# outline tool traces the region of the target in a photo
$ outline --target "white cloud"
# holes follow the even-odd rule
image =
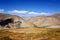
[[[0,13],[4,13],[4,9],[0,9]]]
[[[40,15],[52,15],[50,13],[42,12],[41,11]]]
[[[40,15],[47,15],[49,13],[41,12]]]
[[[36,12],[28,12],[28,14],[39,14]]]
[[[8,11],[8,13],[23,13],[24,14],[28,12],[29,11],[25,11],[15,10],[11,10],[13,11]]]
[[[34,15],[50,15],[50,13],[42,12],[38,12],[30,11],[18,10],[11,10],[13,11],[8,11],[8,13],[12,14],[16,13],[14,14],[23,14]]]
[[[8,13],[16,13],[27,14],[39,14],[36,12],[32,12],[34,11],[31,12],[29,11],[25,11],[21,10],[23,11],[19,10],[11,10],[13,11],[8,11]]]
[[[28,14],[40,15],[50,15],[50,13],[42,12],[28,12]]]

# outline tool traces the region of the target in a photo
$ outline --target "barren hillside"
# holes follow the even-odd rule
[[[8,26],[12,27],[10,28],[15,28],[26,27],[33,27],[33,25],[29,23],[25,20],[22,18],[18,16],[8,14],[4,14],[0,13],[0,21],[3,21],[3,22],[0,22],[1,23],[0,25],[0,27],[2,23],[2,26],[4,22],[4,20],[11,19],[13,19],[13,22],[8,24]],[[5,26],[4,25],[4,27],[5,27]]]
[[[54,28],[60,28],[60,14],[54,14],[56,15],[46,16],[39,16],[33,17],[28,20],[28,22],[32,23],[32,24],[37,27],[41,27]]]

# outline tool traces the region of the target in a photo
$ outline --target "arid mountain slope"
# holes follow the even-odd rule
[[[21,27],[32,27],[33,25],[27,22],[22,18],[18,16],[13,15],[5,14],[0,13],[0,21],[2,21],[3,19],[3,21],[7,19],[13,18],[11,19],[13,19],[13,23],[9,23],[8,25],[12,28],[18,27],[16,28]],[[1,25],[0,24],[0,26],[1,26]]]
[[[32,23],[32,24],[37,27],[41,27],[54,28],[60,28],[60,13],[58,17],[58,14],[54,14],[56,15],[46,16],[41,16],[33,17],[28,20],[28,22]]]
[[[58,13],[55,14],[51,16],[54,17],[59,20],[60,20],[60,14],[56,14]]]
[[[60,14],[57,14],[49,16],[38,16],[30,18],[27,18],[27,20],[25,20],[22,18],[18,16],[6,14],[1,14],[0,12],[0,22],[2,18],[2,20],[5,20],[11,18],[13,19],[13,23],[8,24],[8,26],[10,26],[12,28],[18,27],[16,28],[23,27],[40,27],[53,28],[60,28]]]

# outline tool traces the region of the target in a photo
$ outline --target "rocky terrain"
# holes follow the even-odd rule
[[[60,28],[60,14],[56,14],[49,16],[42,16],[44,15],[40,16],[33,17],[29,18],[31,17],[27,18],[23,18],[15,15],[4,14],[0,13],[0,21],[5,20],[12,18],[13,19],[13,23],[9,23],[8,26],[12,27],[11,28],[15,27],[14,28],[18,26],[18,28],[21,27],[40,27],[53,28]]]
[[[4,14],[0,13],[0,21],[1,21],[1,24],[5,23],[6,25],[4,27],[9,26],[10,28],[31,27],[34,26],[26,21],[22,18],[18,16],[15,15]],[[2,22],[3,21],[7,20],[7,19],[12,19],[13,21],[12,23],[8,23],[8,24],[6,24],[7,22]],[[2,26],[0,25],[0,26]],[[8,21],[9,22],[9,21]]]
[[[14,15],[4,14],[0,13],[0,40],[60,40],[60,13],[59,15],[55,14],[57,15],[47,16],[40,16],[29,18],[22,18],[18,16]],[[26,19],[28,20],[25,20]]]
[[[56,15],[46,16],[39,16],[33,17],[29,19],[28,18],[28,22],[32,23],[35,27],[40,27],[53,28],[60,28],[60,14],[54,14]]]

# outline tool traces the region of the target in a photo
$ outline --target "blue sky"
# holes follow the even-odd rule
[[[1,12],[14,15],[23,16],[28,16],[26,17],[31,16],[46,15],[50,15],[56,13],[60,13],[60,0],[0,0],[0,12]]]

